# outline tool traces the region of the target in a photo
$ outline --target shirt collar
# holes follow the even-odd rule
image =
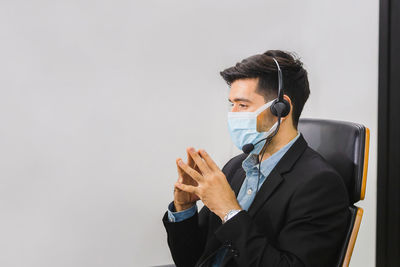
[[[285,154],[299,137],[300,133],[298,132],[297,136],[295,137],[289,142],[279,150],[273,154],[268,158],[265,160],[261,162],[261,173],[266,177]],[[242,166],[246,173],[253,171],[258,171],[258,155],[254,154],[249,154],[249,156],[242,162]]]

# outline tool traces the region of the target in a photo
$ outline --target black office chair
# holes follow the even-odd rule
[[[337,266],[348,266],[351,258],[363,214],[363,209],[356,206],[354,204],[365,197],[366,181],[368,164],[369,142],[369,129],[362,125],[355,123],[341,121],[314,119],[300,119],[298,129],[303,135],[309,146],[315,150],[325,158],[341,175],[346,185],[349,194],[351,218],[346,237],[341,250]]]
[[[353,205],[357,202],[364,199],[366,186],[366,180],[368,164],[369,142],[369,129],[362,125],[349,122],[315,119],[300,119],[298,128],[306,140],[309,146],[315,150],[325,158],[338,172],[344,180],[349,194],[351,219],[349,224],[348,229],[340,254],[337,266],[348,266],[351,258],[359,229],[363,213],[363,209]],[[162,267],[172,267],[176,265],[165,265]]]

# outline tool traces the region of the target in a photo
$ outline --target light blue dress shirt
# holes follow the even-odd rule
[[[287,144],[268,158],[261,162],[260,179],[259,184],[257,189],[258,171],[258,155],[251,154],[242,162],[242,166],[246,173],[246,177],[242,185],[238,194],[237,199],[242,209],[247,211],[253,202],[257,192],[261,187],[270,173],[280,160],[299,137],[300,133]],[[168,207],[168,218],[170,222],[178,222],[189,218],[197,213],[197,204],[188,209],[180,212],[174,212],[173,202],[171,202]],[[215,257],[213,262],[212,267],[218,267],[220,266],[227,251],[225,247],[220,248]]]

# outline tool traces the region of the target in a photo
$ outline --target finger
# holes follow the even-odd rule
[[[177,188],[175,184],[174,186],[174,194],[176,192],[180,192],[181,191],[178,187]]]
[[[183,183],[183,172],[181,168],[179,167],[178,162],[182,160],[181,158],[177,158],[176,161],[177,169],[179,178],[178,179],[179,182],[182,183]]]
[[[183,159],[178,158],[176,161],[177,168],[178,174],[178,182],[187,184],[197,186],[198,184],[199,183],[183,171],[183,169],[179,166],[178,162]],[[198,171],[197,165],[194,169],[199,173],[201,173],[199,169]]]
[[[200,170],[194,161],[192,157],[188,151],[187,152],[188,162],[187,164],[192,168],[199,172],[201,172]]]
[[[195,165],[195,163],[193,159],[188,150],[187,149],[187,153],[188,163],[187,163],[190,167],[194,167]]]
[[[202,179],[203,178],[201,174],[195,170],[190,167],[181,160],[180,161],[179,159],[178,164],[182,171],[183,171],[195,180],[195,181],[200,182]]]
[[[205,161],[209,168],[214,171],[218,171],[220,170],[218,166],[209,155],[204,149],[200,149],[199,152],[201,156]]]
[[[210,170],[206,163],[203,160],[199,154],[193,149],[195,148],[188,148],[187,150],[188,152],[191,156],[194,161],[199,168],[202,173],[206,173],[210,172]]]
[[[186,192],[196,194],[197,192],[197,187],[191,186],[192,185],[187,185],[179,183],[176,183],[175,186],[179,189]]]

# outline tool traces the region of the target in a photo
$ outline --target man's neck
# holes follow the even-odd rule
[[[273,137],[272,141],[271,142],[266,148],[264,155],[261,161],[263,161],[267,159],[276,152],[278,151],[296,137],[298,133],[296,129],[292,128],[292,129],[285,131],[278,131],[277,135]]]

